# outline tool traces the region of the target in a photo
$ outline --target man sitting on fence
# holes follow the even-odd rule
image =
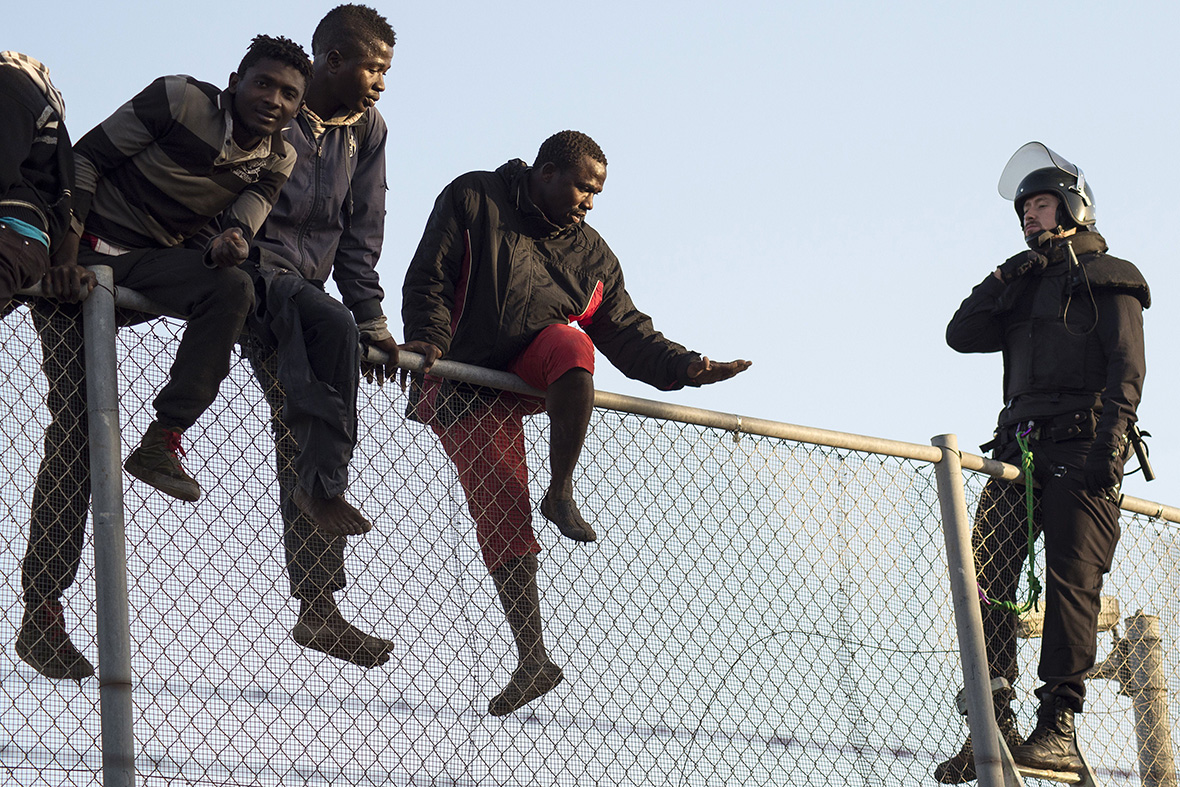
[[[287,565],[293,594],[302,605],[292,636],[300,644],[368,668],[387,662],[392,643],[365,634],[344,620],[332,595],[345,586],[344,557],[347,536],[368,532],[372,524],[344,499],[351,459],[357,440],[357,396],[360,366],[358,338],[386,352],[396,365],[397,345],[387,328],[377,270],[384,230],[386,124],[374,105],[385,89],[384,76],[390,67],[395,34],[384,16],[363,5],[341,5],[324,16],[313,34],[313,72],[303,108],[286,131],[286,140],[299,157],[244,266],[253,278],[258,304],[247,324],[252,336],[243,346],[271,408]],[[337,284],[343,304],[323,291],[329,274]],[[386,368],[370,369],[382,382]]]
[[[76,300],[80,293],[93,287],[94,275],[74,264],[75,245],[64,243],[71,221],[74,162],[64,118],[64,101],[50,80],[47,67],[21,52],[0,52],[0,275],[0,300],[5,306],[16,292],[43,279],[47,292]],[[26,610],[15,648],[19,657],[50,677],[80,680],[95,674],[92,666],[69,640],[59,594],[41,594],[39,584],[25,580]],[[81,376],[81,349],[80,340],[70,348],[59,342],[45,345],[45,371],[51,381],[62,378],[56,361],[69,354]],[[48,535],[53,517],[34,518],[29,532],[29,553],[43,555],[57,551]],[[69,450],[71,441],[66,428],[49,428],[45,436],[45,456],[57,457]],[[31,307],[36,328],[42,336],[56,308],[52,302],[32,298]],[[34,508],[50,508],[52,493],[39,483],[34,490]],[[50,396],[51,408],[63,401],[63,396]],[[67,417],[65,426],[71,431],[76,419]],[[84,522],[86,501],[82,500],[80,515]]]
[[[994,693],[995,717],[1017,764],[1040,769],[1080,773],[1084,766],[1076,743],[1074,715],[1083,709],[1086,675],[1095,663],[1100,594],[1104,574],[1110,571],[1119,534],[1119,489],[1145,373],[1142,310],[1150,305],[1149,286],[1133,264],[1108,255],[1105,239],[1096,231],[1093,196],[1080,170],[1039,143],[1029,143],[1014,156],[1001,180],[1001,193],[1014,200],[1028,247],[999,266],[964,301],[947,328],[947,343],[958,352],[1003,352],[1005,402],[995,437],[996,458],[1020,466],[1023,450],[1031,451],[1037,487],[1035,513],[1026,510],[1023,487],[992,479],[981,494],[973,536],[978,572],[990,675],[1013,683],[1017,677],[1015,615],[995,602],[1014,602],[1022,563],[1029,550],[1027,516],[1035,516],[1035,528],[1045,530],[1045,620],[1039,669],[1037,725],[1022,743],[1010,703],[1016,694],[1009,688]],[[970,737],[956,756],[938,765],[934,774],[941,783],[958,783],[976,778]]]
[[[312,68],[304,50],[288,39],[257,36],[224,91],[186,76],[161,77],[85,136],[76,145],[78,173],[74,201],[74,228],[61,249],[83,265],[111,265],[116,283],[139,291],[161,306],[189,317],[168,382],[154,402],[158,416],[125,466],[130,473],[180,499],[196,500],[201,490],[179,465],[180,435],[211,404],[228,370],[232,350],[253,301],[250,277],[237,267],[293,166],[295,157],[280,135],[300,105]],[[37,325],[47,352],[48,400],[53,417],[37,481],[29,544],[23,567],[26,614],[21,633],[29,663],[49,677],[82,677],[94,671],[69,641],[59,620],[54,624],[42,610],[60,610],[60,596],[74,581],[80,558],[90,489],[80,325],[59,313]],[[218,213],[229,217],[229,226],[200,249],[190,248]],[[77,297],[76,279],[53,290],[59,296]]]
[[[591,543],[598,535],[582,516],[573,496],[573,473],[583,445],[593,405],[594,347],[627,375],[665,390],[726,380],[749,367],[749,361],[715,363],[665,338],[633,304],[626,290],[618,261],[603,239],[584,221],[606,179],[606,159],[598,145],[585,134],[565,130],[545,140],[532,167],[517,159],[492,172],[470,172],[451,183],[438,198],[404,282],[403,315],[407,340],[402,349],[424,355],[426,371],[440,358],[512,372],[546,394],[543,403],[427,377],[412,389],[411,417],[431,425],[458,470],[485,563],[492,576],[516,644],[519,662],[507,687],[488,704],[491,715],[505,715],[556,687],[564,675],[545,650],[536,577],[540,547],[532,529],[522,416],[547,410],[550,421],[550,485],[540,504],[540,512],[572,540]]]
[[[86,135],[76,145],[78,176],[75,215],[84,226],[78,263],[111,265],[115,283],[135,290],[164,307],[187,316],[187,326],[179,343],[169,380],[154,401],[157,416],[124,466],[131,475],[180,500],[196,501],[201,487],[180,465],[181,436],[215,399],[221,381],[228,375],[231,354],[254,298],[250,277],[238,267],[246,258],[250,242],[272,207],[295,162],[295,153],[286,145],[280,132],[300,107],[312,70],[303,48],[286,39],[257,36],[224,91],[186,76],[161,77]],[[203,250],[181,247],[221,213],[223,231],[209,239]]]
[[[0,310],[4,309],[17,291],[30,287],[49,273],[50,254],[59,252],[70,225],[74,168],[69,137],[64,124],[64,104],[61,94],[50,81],[48,69],[35,59],[17,52],[0,51]]]

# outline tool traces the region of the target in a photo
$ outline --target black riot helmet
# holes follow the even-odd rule
[[[1094,197],[1082,170],[1039,142],[1034,141],[1024,145],[1014,153],[1003,171],[998,186],[1000,194],[1007,199],[1013,200],[1016,212],[1023,222],[1023,204],[1025,199],[1038,193],[1053,193],[1060,201],[1056,218],[1059,225],[1066,230],[1075,227],[1084,229],[1093,226],[1096,221]]]

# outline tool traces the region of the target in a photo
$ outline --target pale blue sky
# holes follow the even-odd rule
[[[1180,17],[1176,3],[649,3],[612,0],[582,5],[528,2],[375,3],[399,33],[386,95],[379,106],[390,125],[387,243],[381,264],[391,322],[398,324],[400,282],[435,195],[455,175],[519,157],[531,160],[542,138],[567,127],[588,132],[611,160],[606,188],[590,218],[622,260],[633,297],[667,335],[717,359],[750,358],[756,365],[737,379],[710,389],[661,394],[600,366],[599,387],[747,415],[918,442],[940,432],[957,432],[965,448],[988,440],[1000,402],[999,357],[957,356],[943,342],[945,323],[976,282],[1023,245],[1014,211],[995,189],[1007,157],[1027,140],[1039,139],[1082,166],[1096,194],[1099,225],[1115,254],[1135,261],[1151,283],[1156,306],[1146,314],[1149,372],[1140,420],[1153,434],[1157,482],[1129,481],[1127,492],[1177,505],[1180,496],[1180,412],[1173,406],[1180,377],[1173,350],[1180,322],[1172,231],[1177,192],[1174,37]],[[305,43],[330,2],[126,2],[113,5],[70,1],[7,8],[2,45],[44,60],[67,99],[67,124],[77,138],[157,75],[182,72],[223,85],[254,33],[284,34]]]

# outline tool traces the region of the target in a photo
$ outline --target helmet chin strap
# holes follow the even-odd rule
[[[1044,231],[1026,238],[1026,243],[1032,251],[1037,251],[1046,247],[1050,244],[1052,240],[1060,236],[1065,230],[1059,225],[1053,229]]]

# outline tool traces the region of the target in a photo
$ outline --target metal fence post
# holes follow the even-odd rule
[[[104,787],[132,787],[135,783],[132,688],[126,552],[122,484],[114,293],[111,267],[97,266],[91,268],[98,278],[98,285],[83,305],[92,489],[101,725]]]
[[[967,511],[961,464],[956,434],[944,434],[932,438],[931,443],[942,450],[942,459],[936,464],[936,479],[941,508],[950,582],[968,711],[968,721],[971,732],[978,782],[981,787],[1002,787],[1005,783],[990,687],[989,673],[977,589],[977,577],[971,541],[971,521]]]
[[[1127,620],[1125,681],[1120,692],[1131,697],[1134,707],[1138,745],[1140,777],[1146,787],[1176,787],[1177,777],[1172,751],[1172,739],[1167,700],[1167,685],[1159,617],[1145,614],[1141,610]]]

